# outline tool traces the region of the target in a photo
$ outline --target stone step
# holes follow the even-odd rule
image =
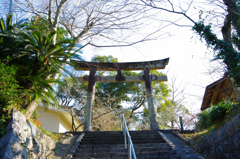
[[[94,132],[85,132],[85,134],[87,134],[92,135],[90,134],[97,135],[107,135],[105,134],[110,135],[120,135],[124,133],[121,131],[96,131]]]
[[[129,131],[130,135],[133,134],[158,134],[158,131],[154,131],[148,130],[150,131]]]
[[[112,138],[109,139],[105,138],[87,138],[89,139],[83,138],[81,141],[82,143],[87,142],[99,141],[104,142],[124,142],[124,138],[121,139],[117,138],[116,139]]]
[[[106,132],[106,131],[104,132],[85,132],[85,135],[95,135],[93,136],[98,135],[121,135],[124,133],[121,131],[112,131]],[[156,131],[129,131],[130,135],[130,136],[137,135],[158,135],[158,132]],[[81,133],[79,132],[72,132],[75,133]]]
[[[98,140],[99,139],[105,139],[105,138],[109,139],[113,138],[118,139],[123,139],[124,137],[121,132],[116,133],[112,132],[109,134],[105,133],[107,132],[101,133],[98,132],[94,134],[93,132],[88,132],[90,133],[85,133],[83,141],[84,140],[90,139],[89,138]],[[135,138],[136,140],[143,139],[147,138],[153,140],[157,139],[161,139],[162,138],[159,134],[155,132],[151,134],[146,134],[136,133],[132,132],[130,135],[133,141]]]
[[[120,138],[118,137],[122,138],[125,136],[121,135],[94,135],[90,134],[92,135],[85,135],[84,138],[117,138],[115,137]]]
[[[80,143],[81,144],[77,147],[80,148],[95,148],[93,147],[98,148],[98,147],[101,148],[109,148],[113,149],[118,148],[124,148],[124,144],[115,144],[111,145],[107,144],[89,145],[90,144],[85,145]],[[170,146],[166,143],[145,143],[143,144],[134,144],[134,148],[136,149],[137,148],[152,147],[168,147]]]
[[[167,155],[163,156],[160,157],[158,156],[144,157],[137,157],[137,159],[182,159],[178,156],[180,155]]]
[[[145,157],[137,157],[137,159],[180,159],[179,155],[166,155],[164,156],[160,156],[162,157],[157,156]],[[91,157],[86,157],[82,158],[81,156],[81,158],[77,157],[73,157],[72,159],[128,159],[128,157],[115,157],[111,158],[105,157],[99,157],[95,158]]]
[[[139,144],[152,143],[164,143],[167,141],[163,140],[133,140],[133,142],[132,140],[133,144]]]
[[[121,140],[108,140],[110,141],[106,140],[83,140],[82,139],[81,144],[124,144],[124,141],[123,140],[119,141]],[[147,140],[132,140],[133,144],[139,144],[143,143],[141,144],[148,143],[163,143],[166,141],[164,140],[149,140],[145,139]]]
[[[95,142],[95,141],[104,143],[105,142],[113,142],[120,143],[118,142],[122,143],[124,142],[124,138],[83,138],[81,141],[82,143],[87,142]],[[140,138],[131,138],[133,143],[134,144],[141,141],[141,142],[150,141],[154,141],[154,143],[157,142],[161,142],[159,143],[166,141],[161,138],[144,138],[138,137]]]
[[[161,143],[148,143],[138,144],[134,144],[134,148],[148,147],[159,147],[170,146],[165,142]]]
[[[159,151],[170,151],[173,149],[169,146],[163,146],[161,147],[139,147],[135,148],[135,151],[136,153],[141,152],[146,152],[157,151],[161,152]]]
[[[73,157],[82,157],[80,158],[89,157],[95,158],[102,157],[110,158],[119,157],[124,157],[122,158],[128,157],[128,153],[121,153],[115,152],[113,153],[109,152],[111,153],[105,152],[101,152],[95,153],[96,152],[92,153],[74,153]],[[174,151],[154,151],[150,152],[145,152],[147,153],[142,152],[136,153],[136,156],[147,157],[157,157],[157,156],[159,157],[164,156],[162,157],[167,156],[174,155],[177,153]]]
[[[93,141],[89,140],[85,140],[81,141],[81,143],[82,145],[87,144],[85,145],[90,144],[111,144],[109,145],[116,144],[124,144],[124,141],[123,140],[119,141],[115,141],[111,140],[110,141],[102,140],[91,140]]]
[[[104,147],[106,148],[102,147],[93,147],[85,148],[79,147],[81,148],[77,148],[76,153],[98,153],[103,152],[120,153],[127,153],[128,151],[124,147],[120,148],[114,148]],[[165,146],[163,147],[147,147],[135,148],[135,152],[137,153],[144,152],[163,151],[170,151],[171,149],[171,147],[169,146]]]
[[[105,138],[110,139],[112,138],[117,139],[122,139],[125,137],[122,135],[85,135],[83,139],[100,139],[104,138],[105,140]],[[146,138],[153,139],[161,139],[163,138],[159,135],[134,135],[130,137],[133,139],[142,139]]]
[[[156,134],[151,134],[141,135],[135,134],[137,135],[130,135],[132,139],[133,138],[142,137],[155,138],[162,138],[160,135]]]
[[[114,136],[114,134],[119,135],[119,134],[121,135],[124,133],[121,131],[97,131],[99,132],[95,131],[94,132],[86,131],[88,132],[80,131],[78,132],[68,132],[74,135],[79,135],[83,133],[85,133],[85,135],[89,134],[100,135],[105,134],[109,135],[113,134]],[[129,131],[130,135],[141,134],[139,135],[144,134],[158,134],[158,131],[145,130],[143,131]]]

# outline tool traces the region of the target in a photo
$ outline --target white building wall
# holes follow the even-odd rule
[[[48,108],[45,112],[45,110],[43,106],[39,106],[37,107],[38,115],[40,115],[40,121],[42,124],[42,128],[43,128],[51,132],[58,133],[64,133],[67,131],[72,131],[72,119],[71,115],[67,112],[60,109],[59,110],[55,109]],[[78,127],[79,122],[75,119],[75,123]],[[82,131],[82,127],[78,129],[78,131]]]
[[[65,118],[62,116],[60,118],[59,128],[59,132],[61,133],[65,133],[67,131],[72,131],[72,129],[70,125],[70,124],[67,123]]]
[[[38,115],[40,115],[40,121],[42,124],[42,128],[43,128],[51,132],[57,133],[59,132],[60,120],[60,116],[59,114],[49,110],[45,111],[43,108],[39,108],[37,109],[38,111]]]

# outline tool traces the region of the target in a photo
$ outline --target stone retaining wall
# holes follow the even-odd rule
[[[55,141],[49,137],[40,130],[33,124],[28,120],[26,119],[24,115],[23,115],[15,109],[13,111],[12,120],[10,124],[6,127],[7,132],[5,136],[3,136],[0,140],[0,158],[9,159],[26,159],[51,158],[51,156],[56,145]]]
[[[233,118],[233,119],[228,122],[221,128],[217,131],[215,131],[210,135],[206,137],[200,142],[195,145],[194,144],[194,149],[201,153],[204,157],[209,158],[218,158],[216,159],[225,158],[239,158],[240,154],[240,113]]]

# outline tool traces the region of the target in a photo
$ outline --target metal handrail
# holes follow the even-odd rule
[[[132,159],[132,155],[134,159],[137,159],[133,145],[130,134],[129,133],[126,123],[125,118],[124,120],[124,116],[122,113],[122,121],[121,130],[123,131],[124,139],[124,144],[126,149],[128,147],[128,158],[131,159]],[[128,146],[127,145],[127,141],[126,137],[128,137]]]

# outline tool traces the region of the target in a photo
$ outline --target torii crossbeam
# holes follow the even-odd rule
[[[79,77],[79,82],[88,82],[88,90],[86,110],[85,114],[84,129],[86,131],[90,131],[92,128],[91,123],[92,113],[91,115],[92,106],[94,101],[95,87],[95,83],[98,82],[145,82],[145,86],[146,88],[148,105],[151,131],[159,128],[157,120],[157,116],[156,109],[154,105],[154,97],[152,87],[152,81],[167,81],[167,76],[161,76],[151,75],[150,73],[150,69],[155,70],[160,69],[164,69],[167,64],[168,64],[169,60],[169,58],[153,61],[139,62],[113,63],[90,62],[75,61],[77,65],[76,65],[75,69],[78,70],[90,70],[90,74],[89,76]],[[144,75],[138,76],[124,76],[123,74],[123,70],[144,70]],[[98,76],[96,75],[96,71],[117,71],[117,76]]]

